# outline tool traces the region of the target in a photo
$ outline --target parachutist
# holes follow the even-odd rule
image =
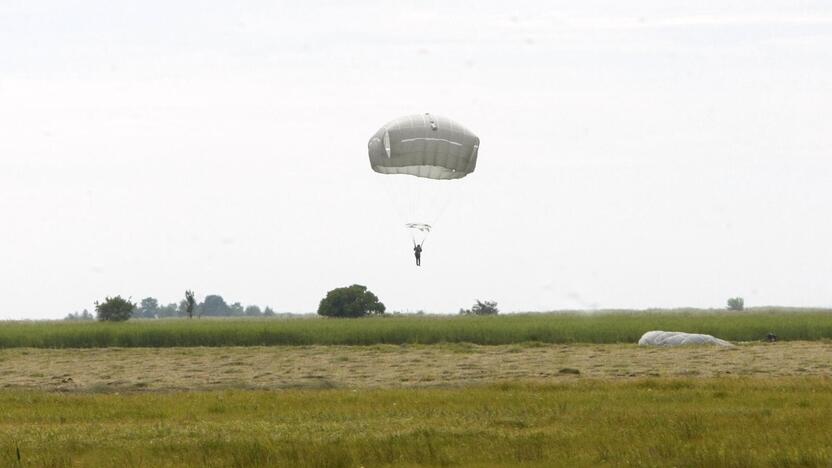
[[[417,266],[421,266],[420,257],[424,242],[431,230],[431,225],[423,222],[437,220],[442,211],[437,210],[459,196],[449,196],[456,183],[448,181],[464,178],[475,171],[480,141],[476,135],[457,122],[444,117],[436,116],[428,113],[404,116],[389,122],[379,129],[368,141],[368,154],[372,170],[389,177],[385,177],[393,187],[393,198],[399,198],[402,203],[400,214],[408,216],[406,226],[411,237]]]

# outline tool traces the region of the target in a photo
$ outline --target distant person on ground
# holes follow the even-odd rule
[[[422,249],[422,248],[421,244],[415,244],[414,248],[413,248],[417,266],[420,266],[420,260]]]

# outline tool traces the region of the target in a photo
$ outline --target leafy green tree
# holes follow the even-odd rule
[[[185,295],[184,304],[180,304],[180,309],[184,308],[185,315],[190,319],[192,319],[194,311],[196,307],[196,302],[194,292],[190,290],[186,290]],[[184,307],[181,306],[184,305]]]
[[[276,314],[274,310],[270,307],[266,306],[263,312],[264,317],[265,316],[270,317],[274,317]]]
[[[376,295],[369,291],[365,286],[355,284],[348,287],[337,288],[329,291],[319,304],[318,314],[329,317],[361,317],[372,314],[383,314],[385,310],[384,304],[380,302]]]
[[[85,308],[82,312],[74,312],[67,315],[63,320],[93,320],[94,316]]]
[[[231,309],[220,295],[208,295],[200,306],[200,315],[209,316],[226,316],[230,315]]]
[[[96,302],[95,306],[97,318],[100,321],[125,321],[129,319],[133,313],[137,305],[129,301],[129,299],[124,299],[120,296],[115,296],[114,298],[106,297],[103,303]]]
[[[180,317],[188,317],[188,301],[185,299],[183,299],[179,301],[177,308],[177,316]]]
[[[727,309],[734,311],[740,311],[744,310],[744,300],[741,296],[727,299]]]
[[[472,306],[472,312],[476,315],[497,315],[499,312],[496,301],[484,301],[476,300],[476,304]]]
[[[245,315],[245,310],[241,303],[239,302],[234,302],[229,308],[229,315],[237,317],[240,317]]]
[[[475,304],[473,305],[471,309],[460,309],[459,314],[462,315],[497,315],[499,312],[496,301],[481,301],[477,299]]]
[[[138,318],[155,318],[159,311],[158,300],[152,297],[146,297],[140,301],[140,304],[137,310],[135,311],[134,316]]]
[[[160,318],[169,317],[173,317],[177,316],[178,312],[178,308],[176,303],[171,303],[166,305],[159,308],[157,316]]]
[[[251,305],[246,307],[244,312],[246,316],[251,316],[255,317],[264,315],[260,308],[256,305]]]

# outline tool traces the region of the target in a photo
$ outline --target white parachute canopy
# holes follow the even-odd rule
[[[380,174],[400,174],[436,180],[461,179],[475,170],[480,138],[458,123],[450,119],[426,113],[422,115],[414,115],[402,117],[387,123],[372,136],[368,143],[369,156],[372,169]]]
[[[472,132],[453,120],[430,114],[417,114],[401,117],[389,122],[379,129],[368,141],[369,160],[372,170],[380,174],[392,205],[397,212],[401,222],[410,232],[414,243],[422,244],[438,219],[453,200],[459,198],[460,180],[475,170],[480,139]]]
[[[704,345],[733,346],[730,342],[716,338],[710,335],[679,332],[655,331],[649,331],[642,335],[638,342],[639,346],[664,346],[669,347],[691,345]]]

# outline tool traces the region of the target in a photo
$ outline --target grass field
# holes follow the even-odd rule
[[[234,390],[213,392],[110,394],[69,394],[0,391],[0,466],[148,466],[308,466],[312,467],[395,466],[661,466],[796,467],[831,466],[832,456],[832,382],[823,378],[779,378],[775,379],[639,379],[628,381],[576,381],[560,384],[504,384],[460,389],[286,390],[278,392]]]
[[[0,348],[23,347],[64,348],[118,347],[256,346],[289,345],[343,345],[469,343],[488,345],[508,344],[534,341],[545,343],[634,343],[646,331],[657,329],[704,333],[735,341],[754,341],[762,339],[769,331],[774,331],[781,340],[809,340],[832,339],[832,310],[754,309],[742,312],[708,311],[697,310],[584,313],[518,314],[491,317],[395,316],[348,320],[311,318],[307,319],[137,320],[124,323],[22,322],[0,322]]]
[[[250,320],[164,320],[121,323],[7,322],[0,324],[0,462],[3,467],[309,466],[314,467],[426,466],[648,466],[811,467],[832,466],[832,315],[831,311],[767,309],[733,313],[703,311],[531,314],[491,317],[395,317],[349,320],[316,319]],[[745,343],[735,347],[645,348],[632,344],[650,328],[702,332]],[[757,341],[772,330],[785,342],[770,344]]]

